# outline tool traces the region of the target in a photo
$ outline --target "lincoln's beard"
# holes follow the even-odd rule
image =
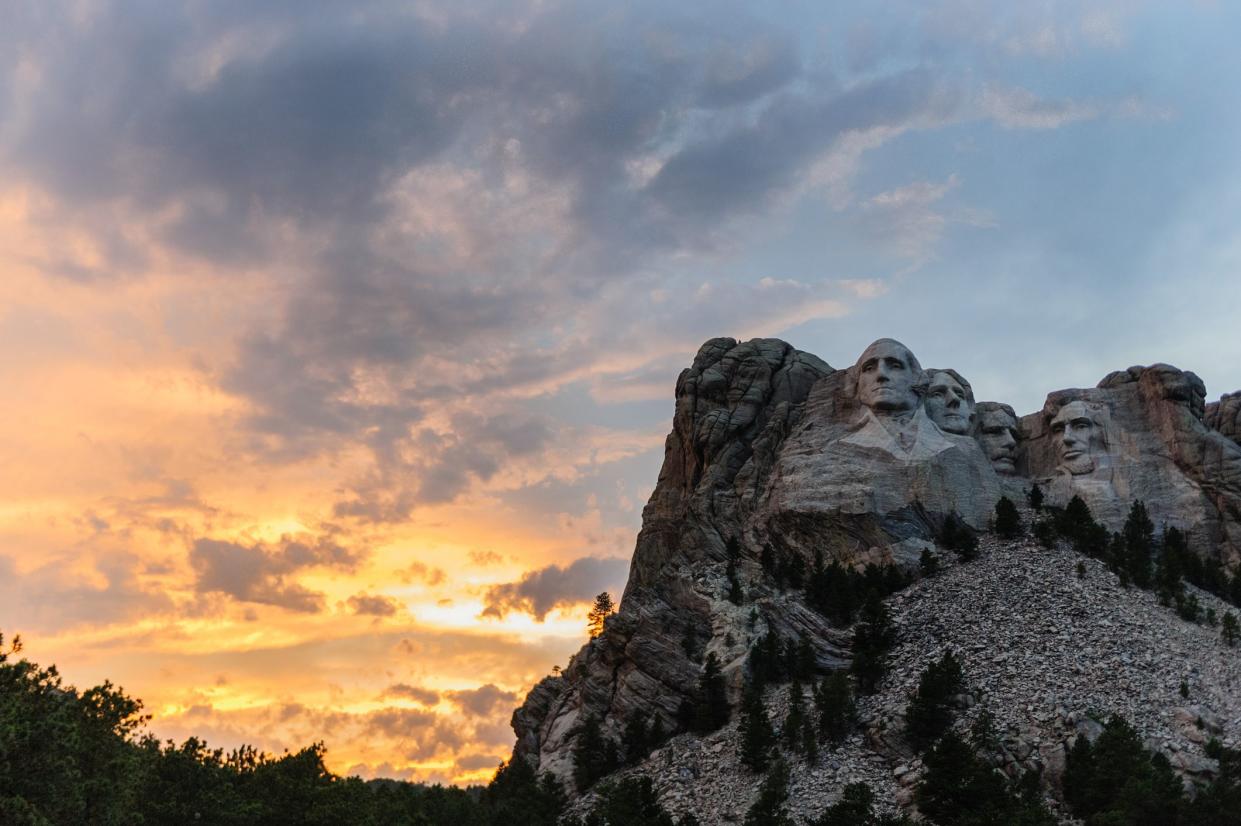
[[[1062,467],[1074,476],[1091,474],[1095,468],[1095,463],[1093,457],[1087,453],[1083,453],[1073,458],[1062,460]]]

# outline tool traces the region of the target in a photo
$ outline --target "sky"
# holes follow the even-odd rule
[[[281,751],[324,740],[333,771],[438,782],[485,782],[512,748],[511,709],[585,641],[588,603],[604,589],[618,598],[672,417],[675,378],[709,337],[779,337],[842,368],[881,335],[902,339],[926,366],[956,367],[983,398],[1033,412],[1051,389],[1093,385],[1109,371],[1162,360],[1199,373],[1212,399],[1241,387],[1241,110],[1237,4],[1112,2],[687,3],[180,1],[9,3],[0,30],[0,380],[0,632],[23,634],[29,658],[58,667],[80,689],[110,679],[145,702],[154,734]]]

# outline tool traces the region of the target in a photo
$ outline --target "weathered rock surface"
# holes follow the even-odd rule
[[[1204,420],[1205,424],[1235,442],[1241,445],[1241,391],[1221,395],[1220,400],[1206,405]]]
[[[902,434],[910,437],[903,446],[847,392],[848,375],[842,371],[819,382],[807,400],[800,425],[786,441],[770,476],[769,492],[763,508],[756,515],[754,529],[760,540],[810,556],[816,549],[845,563],[890,562],[917,563],[901,552],[903,540],[932,538],[946,515],[955,512],[976,528],[983,528],[1000,493],[997,476],[975,438],[942,432],[921,410],[912,417]]]
[[[761,584],[762,572],[754,558],[739,560],[739,574],[756,599],[743,608],[726,601],[726,538],[739,535],[744,515],[762,490],[784,437],[797,423],[811,386],[834,371],[827,364],[780,341],[759,339],[743,343],[721,338],[708,341],[677,381],[675,417],[658,483],[646,507],[620,612],[609,620],[604,633],[584,647],[565,669],[554,700],[541,693],[514,712],[513,725],[518,734],[516,753],[563,779],[571,775],[571,748],[577,727],[587,714],[603,719],[605,733],[616,738],[629,711],[661,715],[669,731],[678,706],[697,686],[706,653],[716,654],[735,696],[740,689],[745,658],[753,638],[770,628],[786,635],[804,634],[817,641],[819,661],[826,667],[844,663],[843,636],[803,603],[785,604]],[[751,610],[761,615],[751,623]]]
[[[815,552],[848,565],[892,562],[912,569],[953,512],[976,529],[985,529],[1001,492],[1019,500],[1032,479],[1041,479],[1053,503],[1081,494],[1100,521],[1118,529],[1133,500],[1144,499],[1155,521],[1187,528],[1194,550],[1235,568],[1241,556],[1241,446],[1206,423],[1205,389],[1195,375],[1162,364],[1110,374],[1096,388],[1052,392],[1043,410],[1019,419],[1003,404],[980,403],[971,435],[944,431],[923,407],[930,377],[900,342],[879,339],[848,370],[837,370],[779,340],[708,341],[677,381],[675,415],[657,485],[645,508],[625,595],[602,635],[582,648],[559,677],[542,681],[513,716],[517,756],[567,781],[578,727],[587,714],[602,719],[604,735],[617,739],[628,714],[658,715],[672,732],[677,708],[696,690],[708,654],[719,661],[735,706],[752,644],[765,633],[810,640],[820,669],[842,667],[849,659],[849,633],[833,627],[795,591],[780,593],[758,561],[764,548],[809,562]],[[981,702],[1011,731],[1013,764],[1057,766],[1066,735],[1092,727],[1086,711],[1122,710],[1144,732],[1176,745],[1182,768],[1202,767],[1200,743],[1163,725],[1167,675],[1184,670],[1177,656],[1198,663],[1202,705],[1228,723],[1221,728],[1234,738],[1241,710],[1219,692],[1236,694],[1232,665],[1222,671],[1201,658],[1218,656],[1212,632],[1185,625],[1145,594],[1121,591],[1094,566],[1085,583],[1067,580],[1070,555],[1018,545],[994,548],[972,573],[952,571],[893,598],[904,634],[890,686],[867,706],[868,732],[835,756],[837,770],[794,775],[794,789],[807,789],[808,811],[831,798],[849,775],[876,779],[904,766],[900,779],[875,780],[890,804],[907,800],[917,772],[898,736],[904,694],[929,657],[947,644],[963,656]],[[676,770],[649,765],[668,793],[674,781],[688,808],[718,797],[721,816],[746,802],[756,781],[737,775],[726,730],[703,741],[681,734],[651,760],[669,760]],[[745,598],[739,606],[728,600],[729,544],[738,552],[732,563]],[[1227,417],[1223,401],[1211,411],[1215,428]],[[952,376],[973,403],[967,381]]]
[[[954,726],[964,734],[984,710],[993,717],[1001,748],[990,758],[1009,775],[1040,768],[1048,787],[1060,782],[1066,753],[1077,736],[1097,737],[1110,714],[1124,715],[1151,749],[1165,754],[1187,783],[1209,779],[1219,767],[1202,748],[1211,736],[1230,746],[1241,745],[1241,654],[1224,644],[1217,628],[1185,622],[1150,593],[1123,588],[1107,568],[1064,547],[1048,550],[1028,541],[1005,542],[985,536],[977,561],[953,565],[893,596],[889,602],[899,641],[891,656],[892,670],[875,696],[859,698],[861,728],[839,747],[822,751],[816,764],[786,752],[791,768],[789,810],[802,821],[817,816],[851,782],[867,782],[885,810],[909,804],[923,767],[904,739],[904,710],[924,668],[948,649],[961,661],[968,690]],[[704,738],[681,734],[628,772],[652,777],[663,805],[675,816],[692,811],[702,823],[742,822],[762,779],[743,768],[737,755],[737,721]],[[787,713],[787,685],[768,690],[765,701],[777,725]],[[1233,608],[1198,590],[1203,606],[1222,614]],[[1079,561],[1087,568],[1083,579],[1074,572]],[[1181,680],[1188,684],[1189,698],[1180,696]],[[578,802],[579,809],[589,808],[590,797]]]
[[[1046,479],[1051,502],[1062,504],[1075,494],[1083,497],[1098,520],[1118,530],[1133,500],[1144,500],[1156,525],[1175,525],[1188,531],[1194,549],[1234,567],[1241,558],[1241,448],[1203,422],[1205,389],[1197,375],[1161,364],[1110,373],[1096,388],[1058,391],[1049,395],[1043,410],[1022,418],[1024,471],[1029,477]],[[1075,410],[1082,415],[1081,455],[1072,469],[1064,457],[1065,438],[1053,430],[1058,413]]]

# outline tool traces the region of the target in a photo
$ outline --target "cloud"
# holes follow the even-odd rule
[[[190,552],[190,562],[195,574],[195,590],[202,594],[222,593],[241,601],[274,605],[295,611],[313,613],[323,610],[324,600],[322,593],[310,591],[294,581],[292,576],[300,570],[313,567],[327,567],[347,571],[355,569],[362,555],[325,538],[303,540],[286,536],[274,545],[259,543],[248,544],[207,538],[195,539]]]
[[[347,605],[355,615],[365,616],[386,617],[393,616],[405,609],[404,603],[399,600],[389,596],[381,595],[357,594],[348,598]]]
[[[387,687],[382,693],[381,697],[403,697],[412,699],[426,706],[434,706],[439,702],[440,696],[437,692],[424,688],[403,683],[397,683]]]
[[[735,212],[756,212],[770,205],[772,196],[795,185],[798,172],[806,169],[844,135],[883,128],[899,131],[919,123],[942,123],[957,114],[958,96],[929,71],[917,69],[860,83],[838,94],[820,97],[787,95],[773,100],[752,122],[689,145],[670,157],[647,188],[648,194],[672,216],[686,216],[679,220],[718,222]]]
[[[469,715],[477,717],[486,717],[494,715],[499,711],[512,708],[517,704],[518,698],[514,692],[501,690],[493,684],[488,683],[475,689],[452,691],[447,693],[448,697]]]
[[[492,550],[483,550],[475,549],[468,552],[468,558],[473,565],[480,567],[484,567],[503,564],[504,558],[502,555]]]
[[[1085,102],[1044,100],[1026,89],[989,86],[981,92],[979,100],[980,112],[1006,128],[1037,129],[1056,129],[1071,123],[1097,118],[1102,113],[1099,105]]]
[[[55,631],[85,625],[104,625],[170,613],[176,606],[157,584],[145,580],[144,561],[135,554],[123,551],[99,551],[85,557],[55,560],[21,573],[12,556],[0,554],[0,627],[12,628],[18,626],[48,631]]]
[[[428,566],[424,563],[415,561],[397,574],[403,583],[407,584],[415,579],[423,581],[428,587],[435,587],[444,583],[446,579],[446,574],[442,568]]]
[[[981,228],[994,226],[994,221],[984,212],[966,207],[945,206],[940,203],[961,184],[955,172],[942,182],[919,181],[874,195],[865,202],[859,221],[864,230],[876,239],[882,239],[908,258],[920,262],[929,256],[951,224],[962,224]],[[871,282],[846,282],[840,285],[859,295],[875,296]]]
[[[811,190],[828,193],[842,210],[864,156],[906,133],[984,117],[1010,128],[1044,129],[1116,111],[1101,103],[1052,101],[935,61],[936,51],[895,38],[887,46],[912,49],[909,57],[837,77],[813,56],[798,28],[733,3],[693,19],[653,3],[620,9],[589,4],[514,6],[479,15],[375,0],[362,13],[328,7],[306,16],[292,3],[251,10],[221,5],[138,14],[124,4],[94,6],[87,24],[61,20],[54,11],[20,16],[5,38],[29,65],[1,91],[18,114],[0,135],[0,172],[49,196],[44,223],[79,230],[91,243],[51,247],[95,250],[68,269],[99,279],[163,268],[251,282],[263,301],[225,355],[203,365],[206,378],[239,402],[233,451],[239,458],[290,463],[366,450],[370,464],[344,483],[334,513],[343,519],[375,523],[407,521],[416,508],[453,502],[549,447],[556,425],[524,414],[517,400],[591,377],[600,382],[599,400],[652,399],[664,361],[692,354],[702,339],[722,332],[766,334],[849,310],[795,273],[771,273],[776,289],[755,283],[764,273],[711,277],[705,294],[690,263],[733,249],[777,206]],[[989,43],[1039,26],[979,14],[929,14],[919,38],[961,38],[1000,27]],[[909,234],[936,239],[946,225],[930,210],[905,226]],[[1114,32],[1113,15],[1100,13],[1082,30]],[[968,27],[966,35],[936,29],[949,24]]]
[[[455,764],[456,771],[461,772],[474,771],[484,769],[494,769],[508,759],[507,755],[479,754],[469,754],[458,758]]]
[[[366,731],[394,738],[412,738],[424,736],[439,723],[439,717],[434,712],[405,708],[389,708],[370,713],[366,719]]]
[[[529,416],[482,416],[465,410],[453,416],[447,427],[426,428],[374,437],[374,464],[373,472],[350,483],[350,496],[335,503],[334,515],[369,522],[393,522],[405,520],[416,506],[451,502],[467,491],[474,482],[487,482],[508,464],[536,454],[551,440],[552,430],[545,421]]]
[[[543,568],[525,573],[520,580],[489,587],[484,596],[485,607],[480,616],[500,619],[513,610],[528,613],[541,622],[553,610],[588,602],[604,590],[616,591],[628,572],[629,560],[617,557],[607,558],[582,557],[563,567],[553,564]]]

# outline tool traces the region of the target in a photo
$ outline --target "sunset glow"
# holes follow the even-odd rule
[[[512,709],[585,641],[589,601],[605,589],[620,601],[643,508],[658,476],[679,372],[708,337],[779,336],[839,367],[878,335],[897,335],[932,365],[953,360],[979,395],[1035,410],[1052,384],[1086,386],[1131,362],[1171,361],[1204,377],[1210,398],[1241,387],[1241,339],[1232,333],[1241,299],[1235,49],[1220,42],[1239,22],[1228,4],[1199,4],[1179,17],[1147,3],[1045,4],[1009,15],[973,3],[896,3],[882,21],[808,4],[761,12],[741,3],[679,10],[659,4],[464,3],[237,4],[94,1],[14,4],[0,33],[0,507],[0,630],[82,689],[109,679],[143,701],[158,736],[280,752],[323,740],[334,772],[467,784],[486,781],[513,748]],[[1167,53],[1167,30],[1212,59],[1187,63]]]

